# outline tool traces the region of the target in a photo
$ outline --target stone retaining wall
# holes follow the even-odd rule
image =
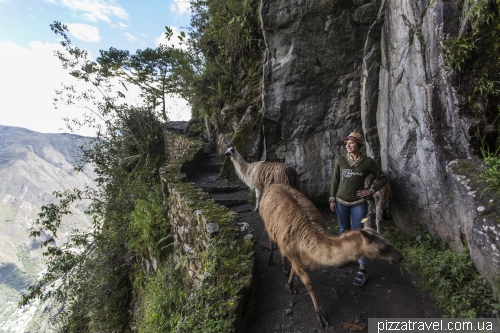
[[[235,331],[244,331],[245,324],[251,304],[252,276],[254,265],[252,231],[248,224],[244,222],[239,222],[239,215],[214,202],[208,194],[193,184],[186,181],[187,177],[199,167],[203,152],[202,142],[168,131],[165,134],[167,163],[161,171],[161,175],[164,198],[163,204],[171,224],[177,261],[185,264],[187,275],[184,280],[194,293],[201,287],[208,288],[212,284],[216,284],[218,290],[226,290],[221,301],[231,312],[228,319],[233,321]]]

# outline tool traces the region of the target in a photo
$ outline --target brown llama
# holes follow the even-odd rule
[[[385,207],[389,208],[391,196],[391,188],[388,182],[382,189],[373,194],[373,200],[369,199],[369,205],[366,226],[375,229],[373,225],[376,225],[376,229],[378,233],[381,233],[381,224],[383,217]],[[365,189],[369,189],[371,186],[375,178],[373,174],[371,174],[366,177],[365,182]]]
[[[271,243],[277,242],[283,256],[287,257],[292,265],[287,285],[288,291],[292,294],[296,293],[293,284],[294,275],[297,274],[307,289],[311,296],[318,320],[322,328],[329,325],[323,315],[314,293],[311,280],[306,270],[319,268],[325,266],[340,266],[346,263],[355,261],[361,258],[377,259],[397,262],[403,260],[403,256],[391,246],[387,240],[370,228],[361,229],[357,231],[347,231],[342,236],[334,237],[326,230],[324,220],[314,204],[298,191],[285,184],[275,184],[268,187],[263,193],[259,210],[260,215],[263,221]]]
[[[256,195],[256,204],[255,211],[258,211],[260,199],[263,190],[268,186],[275,183],[283,184],[287,184],[297,189],[300,187],[300,179],[298,174],[295,169],[283,163],[277,162],[260,161],[251,163],[247,163],[236,149],[232,143],[228,145],[229,149],[225,152],[225,156],[230,157],[235,167],[236,172],[239,177],[251,190],[255,189]]]

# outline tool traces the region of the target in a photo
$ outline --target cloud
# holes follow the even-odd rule
[[[0,62],[0,71],[2,75],[0,82],[0,99],[2,107],[0,114],[0,124],[5,125],[22,127],[45,133],[52,133],[61,132],[60,128],[65,128],[64,117],[72,118],[83,111],[75,106],[69,106],[54,110],[53,99],[56,95],[54,90],[61,88],[61,82],[68,84],[74,84],[78,87],[82,84],[72,77],[62,67],[58,58],[53,55],[55,50],[64,51],[58,43],[44,43],[37,41],[30,43],[28,47],[23,47],[11,42],[0,42],[0,54],[2,54],[2,62]],[[78,134],[87,135],[95,135],[90,129],[84,129]]]
[[[86,24],[76,23],[66,23],[70,34],[76,38],[89,43],[95,42],[99,42],[101,38],[99,34],[98,28]]]
[[[186,121],[191,119],[191,107],[189,103],[178,95],[172,94],[168,96],[167,103],[167,113],[169,120],[174,121]]]
[[[92,22],[104,21],[110,23],[111,21],[111,17],[116,17],[123,20],[127,20],[130,18],[128,12],[112,0],[43,0],[52,3],[57,3],[60,5],[80,14],[85,19]]]
[[[178,15],[182,15],[190,12],[190,10],[191,10],[189,1],[185,0],[175,0],[170,6],[170,11],[177,14]]]
[[[173,46],[177,48],[186,49],[187,49],[187,45],[183,44],[181,44],[179,37],[180,36],[180,32],[179,28],[173,26],[169,28],[171,28],[173,32],[173,36],[168,41],[165,36],[165,33],[162,33],[161,35],[154,39],[154,41],[155,45],[159,46],[161,44],[169,46]]]
[[[129,26],[121,22],[118,23],[118,24],[120,28],[120,29],[124,30],[128,28],[129,28]]]
[[[128,40],[132,42],[135,42],[140,41],[138,38],[129,33],[123,33],[123,34],[127,39]]]
[[[88,111],[81,102],[77,105],[60,105],[56,110],[53,105],[53,98],[56,97],[55,89],[61,89],[61,83],[74,85],[77,91],[84,91],[90,88],[90,84],[79,81],[70,75],[62,67],[58,58],[53,55],[55,50],[64,51],[59,43],[44,43],[37,41],[31,42],[27,48],[11,42],[0,42],[0,53],[2,57],[0,64],[0,72],[2,76],[0,83],[0,99],[1,105],[0,124],[4,125],[21,127],[44,133],[51,133],[68,132],[63,117],[83,119],[83,114]],[[167,100],[167,109],[172,120],[190,120],[190,109],[186,101],[174,96]],[[141,103],[140,92],[134,87],[130,87],[127,96],[127,103],[134,105]],[[90,136],[95,135],[95,131],[90,128],[79,129],[78,134]]]

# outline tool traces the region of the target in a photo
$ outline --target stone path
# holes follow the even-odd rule
[[[384,262],[371,262],[368,267],[370,278],[364,287],[356,287],[352,283],[358,268],[357,263],[351,263],[342,268],[327,267],[310,273],[317,298],[330,327],[322,330],[318,324],[311,299],[305,287],[299,280],[295,282],[298,295],[290,295],[285,288],[287,277],[281,272],[280,255],[279,250],[274,253],[275,266],[268,266],[269,242],[258,212],[253,211],[254,206],[248,203],[249,189],[242,183],[231,183],[218,179],[218,173],[222,164],[213,154],[207,152],[199,173],[188,179],[209,193],[215,201],[238,213],[243,221],[252,225],[255,244],[255,301],[252,318],[248,324],[246,333],[284,332],[297,333],[326,331],[330,332],[348,332],[341,323],[351,323],[360,327],[367,326],[369,318],[439,318],[441,314],[429,297],[416,289],[414,277],[403,268]],[[337,222],[327,207],[319,208],[329,228],[333,229]],[[361,332],[368,332],[365,327]]]

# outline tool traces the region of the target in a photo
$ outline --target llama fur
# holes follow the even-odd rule
[[[361,229],[357,231],[346,231],[342,236],[334,237],[326,229],[324,220],[314,204],[301,193],[287,185],[281,184],[275,184],[268,187],[263,193],[259,210],[260,215],[263,221],[271,243],[277,242],[283,256],[287,256],[292,265],[287,285],[288,291],[293,294],[297,293],[293,286],[293,276],[297,274],[311,295],[318,321],[322,327],[328,326],[316,299],[313,289],[311,280],[306,270],[317,269],[326,266],[340,266],[346,263],[355,261],[360,258],[377,259],[389,261],[403,261],[403,256],[391,246],[387,240],[370,228]]]
[[[260,161],[251,163],[247,163],[233,145],[224,154],[232,160],[238,177],[253,191],[255,188],[256,198],[256,204],[255,211],[258,211],[261,196],[264,189],[271,184],[286,184],[291,186],[294,188],[299,189],[300,185],[300,178],[297,172],[292,167],[280,162],[274,162]]]

